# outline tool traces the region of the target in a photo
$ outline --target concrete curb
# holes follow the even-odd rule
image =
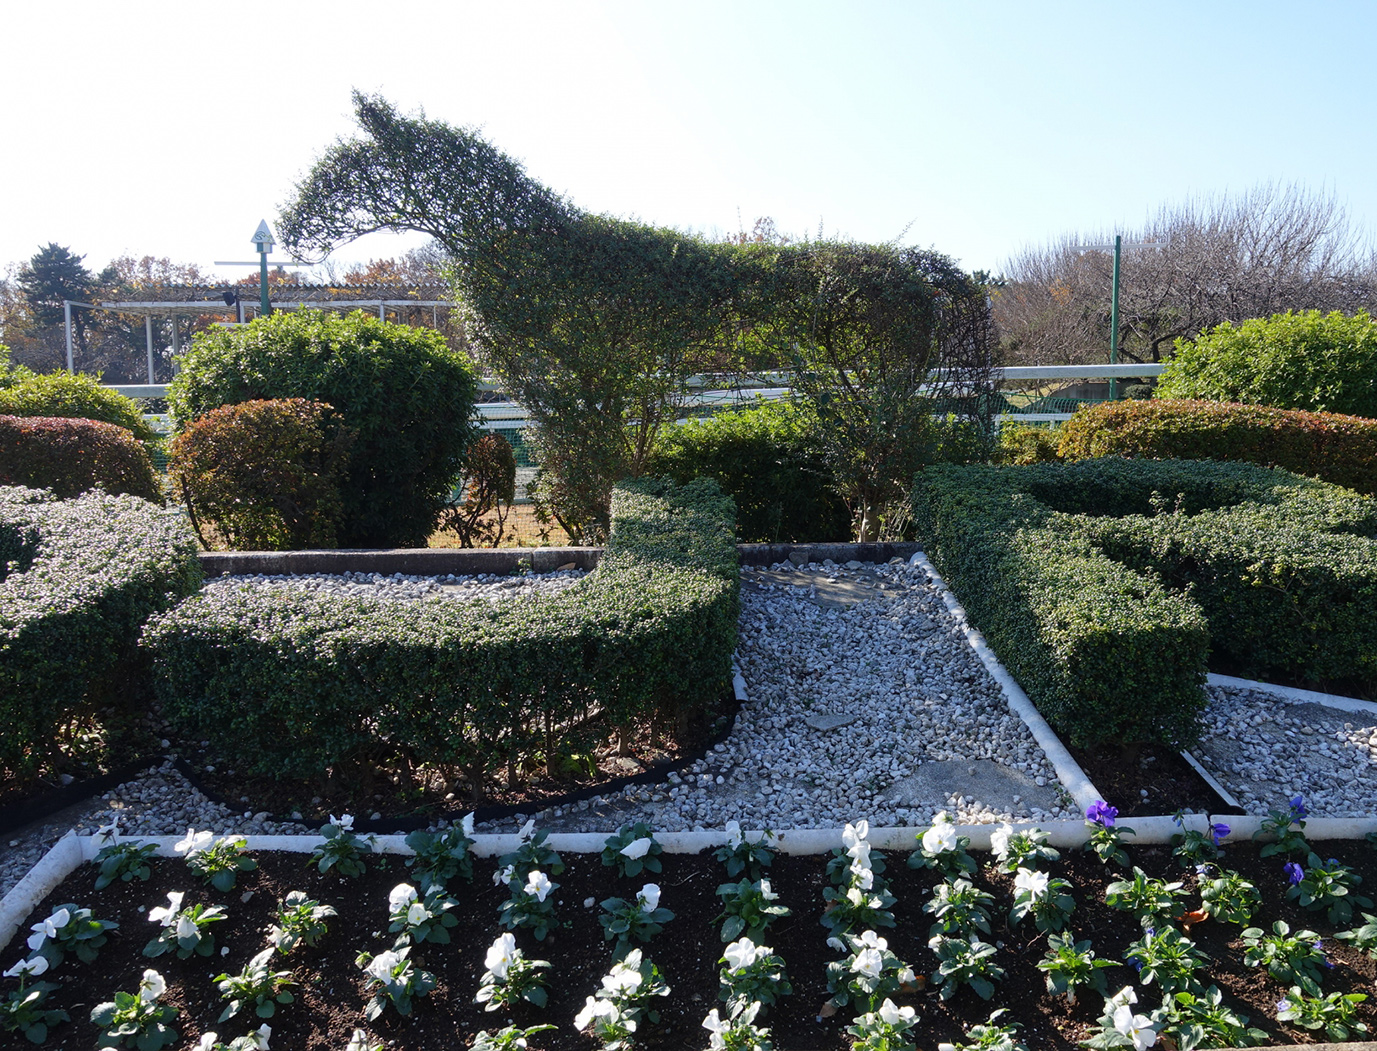
[[[917,550],[908,561],[922,568],[939,591],[947,608],[958,621],[968,642],[1003,691],[1008,705],[1023,721],[1047,756],[1063,786],[1083,811],[1093,803],[1103,798],[1013,677],[1001,663],[986,642],[982,634],[970,625],[963,607],[923,552]]]
[[[1314,703],[1335,709],[1370,716],[1377,716],[1377,703],[1331,694],[1210,673],[1207,677],[1207,685],[1246,689],[1271,694],[1293,702]]]

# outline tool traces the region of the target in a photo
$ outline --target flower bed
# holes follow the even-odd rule
[[[1326,1032],[1312,993],[1331,998],[1331,1039],[1357,1038],[1377,1024],[1367,993],[1374,979],[1370,928],[1348,943],[1334,936],[1365,925],[1363,891],[1377,880],[1377,853],[1363,840],[1307,844],[1293,814],[1278,815],[1267,846],[1197,818],[1185,819],[1173,844],[1113,843],[1113,812],[1097,809],[1092,852],[995,829],[996,857],[965,853],[964,829],[938,824],[917,842],[911,832],[875,833],[879,845],[904,844],[884,861],[858,825],[829,856],[777,854],[766,869],[750,843],[695,855],[660,853],[644,829],[625,829],[598,853],[555,855],[545,838],[485,837],[484,854],[516,847],[520,856],[476,857],[457,828],[448,843],[412,839],[419,859],[365,852],[342,823],[326,828],[315,855],[258,852],[246,857],[189,833],[179,846],[197,861],[156,857],[128,880],[86,864],[71,874],[24,922],[34,951],[15,940],[6,959],[51,949],[49,934],[86,932],[59,964],[26,980],[54,985],[36,1009],[68,1011],[72,1021],[53,1021],[44,1047],[88,1048],[115,1011],[159,1005],[179,1036],[166,1047],[209,1047],[207,1031],[253,1048],[265,1023],[271,1048],[312,1049],[374,1046],[414,1049],[471,1046],[479,1030],[554,1025],[528,1041],[538,1049],[613,1047],[632,1021],[624,1046],[670,1048],[766,1046],[750,1030],[766,1028],[778,1048],[978,1046],[1044,1048],[1149,1046],[1163,1027],[1179,1047],[1305,1042]],[[1171,1018],[1161,1014],[1162,986],[1173,979],[1182,985]],[[1074,1003],[1061,994],[1078,969],[1088,971]],[[428,866],[448,887],[428,893],[420,870]],[[1258,907],[1248,916],[1249,894],[1228,873],[1256,887]],[[1011,1042],[995,1042],[993,1030],[1017,1022]],[[336,912],[313,917],[327,932],[312,931],[313,901]],[[1114,861],[1121,846],[1144,875]],[[1301,1028],[1296,1013],[1320,1020],[1318,1031]],[[1104,999],[1129,987],[1137,1003]],[[285,903],[299,922],[285,922],[278,903]],[[18,967],[11,967],[6,990],[16,990]],[[619,936],[626,959],[613,968]],[[973,1043],[982,1024],[991,1043]],[[235,999],[243,1009],[221,1021]],[[197,919],[209,942],[197,945]]]

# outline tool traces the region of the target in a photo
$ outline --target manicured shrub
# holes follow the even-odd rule
[[[144,420],[135,401],[100,386],[97,380],[89,376],[64,372],[37,374],[21,366],[10,368],[4,360],[4,348],[0,346],[0,415],[31,417],[59,417],[97,420],[125,428],[142,442],[153,442],[157,436]]]
[[[1005,423],[999,429],[995,454],[995,461],[1000,463],[1022,465],[1045,462],[1054,462],[1060,459],[1059,450],[1061,431],[1044,425]]]
[[[162,503],[159,482],[147,450],[123,427],[94,420],[0,415],[0,485],[50,490],[63,499],[98,488],[113,494],[131,494],[155,503]]]
[[[1060,456],[1069,460],[1106,456],[1148,457],[1157,459],[1226,460],[1281,467],[1298,474],[1314,476],[1369,494],[1377,493],[1377,420],[1336,414],[1193,400],[1154,400],[1106,403],[1084,408],[1061,428]]]
[[[832,484],[831,473],[812,434],[816,422],[801,408],[783,400],[740,411],[726,412],[663,430],[650,460],[650,472],[684,483],[696,477],[712,478],[737,502],[737,537],[743,542],[807,542],[848,540],[850,533],[850,514]]]
[[[202,522],[210,523],[232,549],[268,550],[334,547],[342,506],[340,484],[346,474],[353,432],[340,424],[328,404],[295,398],[253,401],[223,406],[193,421],[172,443],[169,472],[203,543],[210,547]]]
[[[302,310],[259,319],[240,329],[215,328],[197,335],[168,391],[169,407],[180,430],[220,406],[260,399],[305,398],[329,403],[346,426],[356,433],[342,495],[343,510],[336,537],[342,547],[423,547],[452,490],[471,439],[475,378],[467,358],[449,348],[437,332],[385,322],[359,311],[345,316]]]
[[[179,511],[160,509],[134,497],[91,493],[69,500],[56,500],[51,494],[24,488],[0,488],[0,589],[0,764],[9,775],[25,776],[67,747],[72,726],[101,704],[127,703],[139,693],[129,677],[139,669],[136,646],[140,628],[151,613],[166,610],[201,585],[195,540]]]
[[[347,775],[353,764],[433,763],[464,776],[476,795],[501,766],[514,778],[524,756],[586,751],[635,719],[653,718],[660,727],[686,725],[704,712],[728,682],[737,629],[737,563],[730,503],[710,480],[682,486],[643,478],[615,489],[612,536],[597,570],[571,589],[531,601],[410,603],[329,596],[282,587],[218,589],[197,596],[149,624],[144,641],[154,654],[157,691],[168,717],[191,739],[206,739],[246,774],[297,779]]]
[[[1109,459],[1019,467],[934,467],[915,482],[915,516],[921,541],[990,643],[1049,721],[1078,744],[1143,741],[1189,744],[1197,734],[1206,656],[1211,643],[1257,675],[1277,672],[1314,679],[1377,679],[1377,501],[1319,481],[1245,464]]]
[[[1156,387],[1156,397],[1198,399],[1330,412],[1377,418],[1377,325],[1365,310],[1349,317],[1337,311],[1326,314],[1315,310],[1248,320],[1236,325],[1227,322],[1204,332],[1195,340],[1176,340],[1174,356],[1168,361]]]

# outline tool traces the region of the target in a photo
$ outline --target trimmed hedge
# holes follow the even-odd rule
[[[1312,679],[1377,680],[1377,501],[1326,483],[1245,464],[1109,459],[1016,467],[933,467],[916,480],[914,499],[917,527],[931,557],[991,644],[1046,718],[1077,745],[1143,740],[1188,745],[1197,737],[1206,659],[1211,643],[1260,676],[1274,671]]]
[[[0,414],[0,485],[52,490],[58,498],[67,498],[99,488],[113,494],[131,494],[156,503],[163,502],[159,482],[147,450],[128,430],[117,425],[86,419],[10,416]]]
[[[850,538],[850,512],[837,492],[813,431],[817,424],[802,408],[782,400],[664,428],[649,459],[649,473],[687,482],[697,477],[713,478],[737,502],[737,539],[749,543],[844,541]]]
[[[257,400],[221,407],[199,418],[173,440],[168,471],[203,544],[209,547],[201,519],[209,520],[232,550],[292,550],[335,547],[337,525],[342,513],[341,487],[355,433],[341,425],[328,404],[294,398],[277,400]]]
[[[263,399],[304,398],[328,403],[355,434],[346,482],[341,488],[343,512],[337,531],[340,546],[369,548],[424,547],[463,467],[465,453],[475,433],[472,419],[477,380],[467,356],[450,348],[439,332],[387,322],[357,310],[346,315],[306,310],[278,313],[235,328],[213,328],[197,334],[168,390],[168,405],[181,431],[196,419],[224,405]]]
[[[208,740],[243,773],[290,779],[318,778],[356,764],[433,763],[463,773],[477,797],[492,771],[502,766],[514,773],[523,758],[564,749],[582,752],[639,717],[683,725],[718,698],[728,681],[738,625],[737,565],[730,501],[708,480],[684,486],[642,478],[614,490],[612,535],[597,571],[559,595],[503,603],[435,601],[410,603],[316,595],[284,587],[213,589],[150,622],[143,639],[154,655],[156,687],[166,713],[186,736]]]
[[[1106,456],[1126,456],[1171,459],[1242,461],[1316,477],[1369,494],[1377,493],[1377,420],[1329,413],[1269,408],[1263,406],[1187,400],[1154,400],[1104,403],[1082,409],[1060,429],[1059,455],[1069,460]]]
[[[140,629],[150,614],[166,610],[201,585],[195,542],[180,512],[157,508],[138,498],[92,493],[70,500],[56,500],[51,493],[24,488],[0,487],[0,764],[10,776],[26,776],[62,750],[62,730],[77,717],[89,715],[100,702],[121,697],[104,693],[113,685],[122,685],[135,657]]]
[[[133,400],[103,387],[91,376],[61,372],[38,374],[23,367],[5,368],[3,350],[0,346],[0,415],[32,417],[59,417],[96,420],[125,428],[143,443],[154,443],[158,436],[147,423]]]
[[[1377,419],[1377,324],[1365,310],[1349,317],[1337,311],[1326,314],[1314,310],[1246,320],[1237,325],[1227,322],[1202,332],[1195,340],[1176,339],[1175,349],[1158,380],[1155,396],[1166,398],[1193,398],[1347,414]]]

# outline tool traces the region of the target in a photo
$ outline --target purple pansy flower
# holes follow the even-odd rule
[[[1101,800],[1097,800],[1086,809],[1086,820],[1104,827],[1112,827],[1118,814],[1118,809]]]
[[[1284,865],[1283,870],[1292,886],[1299,884],[1303,877],[1303,869],[1297,862],[1289,862]]]
[[[1299,795],[1289,801],[1293,821],[1302,820],[1307,816],[1308,812],[1303,800],[1303,796]]]
[[[1227,837],[1230,833],[1231,829],[1227,824],[1219,823],[1212,823],[1210,829],[1215,847],[1219,846],[1223,838]]]

